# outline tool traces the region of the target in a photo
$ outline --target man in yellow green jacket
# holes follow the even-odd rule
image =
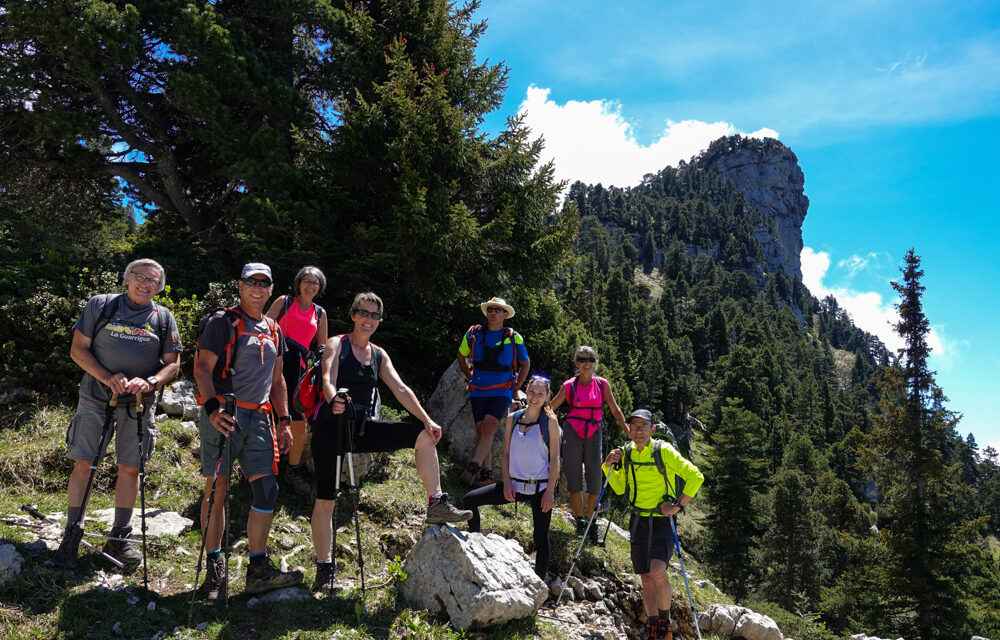
[[[650,410],[640,409],[633,412],[628,419],[630,442],[625,447],[612,450],[605,459],[603,470],[613,491],[626,496],[633,508],[630,524],[631,540],[631,557],[634,571],[640,575],[649,638],[671,639],[669,610],[671,601],[671,588],[666,568],[673,551],[673,538],[670,518],[679,512],[696,494],[704,479],[702,472],[668,443],[652,438],[653,422]],[[684,481],[678,496],[678,478]],[[659,461],[655,460],[654,453],[658,453]]]

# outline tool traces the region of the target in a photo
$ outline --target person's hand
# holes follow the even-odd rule
[[[331,413],[335,415],[343,414],[345,410],[346,404],[344,398],[340,396],[334,396],[333,402],[331,404]]]
[[[520,399],[512,399],[510,410],[513,411],[517,411],[523,409],[524,405]]]
[[[227,413],[221,408],[213,412],[209,417],[209,421],[216,430],[225,437],[235,430],[235,418]]]
[[[425,428],[429,434],[432,440],[432,442],[435,446],[441,439],[443,434],[442,427],[430,419],[425,425]]]
[[[623,454],[622,450],[620,448],[616,448],[611,450],[605,460],[604,464],[608,466],[612,466],[620,462],[622,458]]]
[[[128,379],[123,373],[110,373],[107,378],[101,381],[115,393],[122,394],[131,393],[127,389]]]
[[[135,377],[128,381],[125,386],[126,390],[126,393],[137,395],[149,393],[155,390],[153,386],[149,384],[147,380],[139,377]]]
[[[659,509],[662,514],[667,517],[672,516],[676,514],[682,509],[677,505],[671,502],[664,502],[659,505]]]
[[[541,501],[541,508],[542,512],[549,512],[553,508],[554,502],[554,493],[553,489],[549,487],[544,491]]]
[[[508,479],[504,481],[503,491],[505,500],[512,503],[515,499],[515,492],[511,481]]]
[[[292,448],[293,438],[289,424],[284,424],[278,432],[278,446],[280,454],[285,454]]]

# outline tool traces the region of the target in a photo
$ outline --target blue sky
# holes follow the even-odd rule
[[[1000,228],[998,153],[1000,146],[1000,2],[837,2],[577,2],[486,0],[478,14],[489,26],[478,47],[479,58],[506,62],[511,69],[504,107],[487,119],[486,129],[496,131],[507,117],[524,110],[528,125],[546,140],[546,158],[554,159],[558,178],[627,186],[638,182],[643,175],[692,156],[720,134],[774,135],[794,150],[804,171],[811,206],[803,227],[803,276],[815,296],[833,292],[859,325],[898,347],[890,328],[895,298],[888,280],[899,277],[898,265],[911,246],[924,258],[925,311],[932,325],[932,364],[954,410],[965,415],[958,429],[1000,449],[1000,419],[995,418],[1000,362],[998,232]]]

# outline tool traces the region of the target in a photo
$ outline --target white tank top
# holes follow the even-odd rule
[[[517,423],[513,423],[512,428],[510,450],[509,471],[515,492],[530,495],[544,490],[549,474],[549,453],[541,434],[540,427],[548,427],[548,417],[543,411],[540,415],[540,422],[532,425],[526,433],[522,433]],[[543,481],[541,484],[529,484],[515,480],[514,478]]]

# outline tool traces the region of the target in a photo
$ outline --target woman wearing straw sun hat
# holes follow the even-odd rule
[[[522,336],[511,328],[504,326],[504,321],[515,316],[515,309],[502,298],[494,297],[479,306],[487,319],[486,327],[480,324],[472,325],[465,334],[458,350],[458,362],[469,384],[469,393],[477,436],[473,457],[460,478],[469,486],[484,486],[494,483],[491,467],[493,439],[500,421],[505,418],[515,390],[520,388],[530,371],[530,361]]]

